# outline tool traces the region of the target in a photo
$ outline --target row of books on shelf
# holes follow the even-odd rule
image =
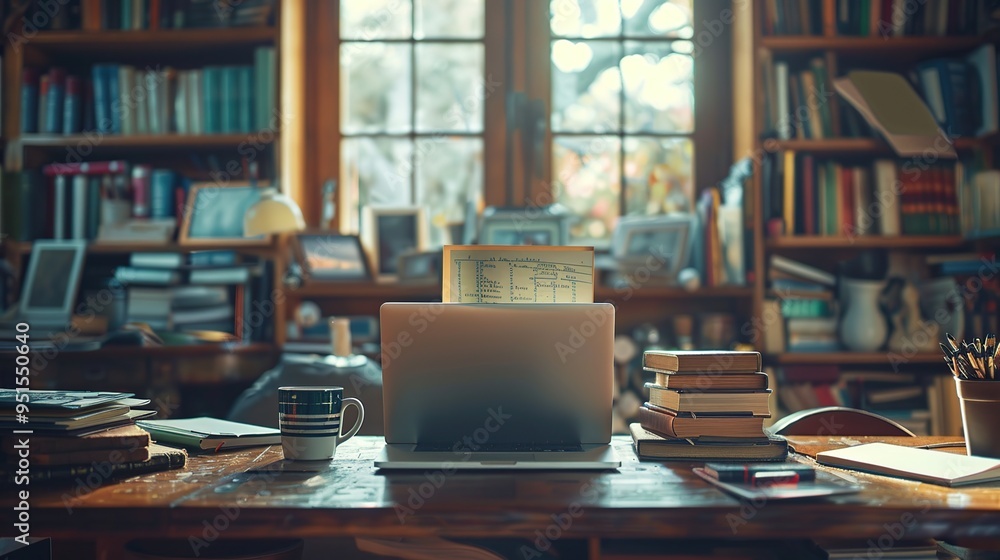
[[[273,312],[266,313],[272,299],[273,283],[273,263],[269,260],[242,262],[234,251],[219,250],[187,253],[132,253],[128,266],[119,266],[114,271],[115,280],[127,289],[127,322],[146,324],[159,334],[198,331],[211,331],[230,334],[242,342],[261,342],[273,340]]]
[[[827,35],[880,37],[973,35],[984,32],[990,24],[990,13],[993,3],[986,0],[928,0],[917,2],[906,0],[763,0],[762,28],[765,35]]]
[[[847,104],[839,104],[840,118],[836,118],[834,89],[826,60],[819,56],[800,63],[767,55],[762,58],[762,78],[764,86],[764,120],[779,139],[824,139],[842,137],[869,137],[873,135],[872,128],[854,108]],[[998,78],[996,48],[991,42],[963,56],[934,58],[920,63],[905,73],[910,84],[918,93],[941,128],[952,137],[978,137],[996,133],[1000,128],[998,120]],[[889,122],[892,118],[884,108],[872,107],[875,117]],[[883,92],[887,99],[905,99],[905,92]],[[842,80],[853,80],[849,72]]]
[[[273,119],[276,99],[275,78],[276,61],[274,47],[258,47],[254,52],[254,65],[208,66],[200,69],[144,68],[114,64],[93,65],[89,77],[70,74],[65,68],[54,67],[40,74],[38,69],[29,67],[23,70],[21,90],[21,133],[74,134],[86,131],[95,131],[105,134],[141,135],[146,134],[206,134],[247,133],[274,127]]]
[[[41,29],[54,31],[82,29],[94,31],[111,30],[142,30],[233,27],[242,26],[265,26],[273,21],[275,0],[245,0],[222,2],[199,0],[60,0],[58,8],[54,10],[43,3],[36,3],[25,15],[25,22],[41,22]],[[95,4],[99,10],[89,9]]]
[[[962,233],[958,188],[964,182],[965,166],[952,164],[917,165],[891,160],[877,160],[868,165],[851,165],[835,160],[823,160],[811,155],[787,150],[765,158],[762,165],[764,205],[764,217],[770,236],[791,235],[813,235],[849,237],[868,235],[957,235]]]
[[[961,433],[962,424],[955,384],[950,375],[923,375],[885,371],[843,370],[838,366],[784,366],[775,372],[779,406],[783,412],[788,413],[828,406],[842,406],[870,411],[894,420],[919,435],[957,435]]]
[[[131,165],[123,159],[75,164],[53,164],[43,167],[41,172],[27,171],[3,173],[0,177],[0,233],[7,239],[22,241],[40,239],[129,240],[119,238],[121,226],[133,220],[144,220],[172,224],[169,228],[171,234],[175,231],[182,216],[191,182],[172,170],[156,168],[145,164]]]

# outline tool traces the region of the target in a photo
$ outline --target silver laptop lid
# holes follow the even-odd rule
[[[467,437],[487,437],[489,444],[571,444],[586,443],[605,444],[610,441],[613,386],[614,307],[609,303],[521,304],[386,303],[381,306],[381,322],[385,435],[387,443],[453,444]]]

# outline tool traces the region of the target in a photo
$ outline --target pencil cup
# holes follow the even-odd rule
[[[281,431],[282,451],[287,460],[329,460],[335,456],[337,446],[356,434],[364,421],[364,409],[361,402],[354,398],[343,398],[343,387],[295,386],[279,388],[279,426]],[[342,413],[344,408],[351,405],[356,406],[358,410],[358,417],[353,427],[344,435],[342,428]]]
[[[996,430],[996,423],[1000,415],[1000,381],[966,380],[955,378],[959,398],[968,455],[1000,458],[1000,430]]]

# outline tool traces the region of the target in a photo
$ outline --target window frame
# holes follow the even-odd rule
[[[484,81],[501,84],[493,91],[483,92],[483,203],[488,206],[525,207],[541,206],[552,201],[552,133],[550,125],[551,98],[549,0],[486,0]],[[289,192],[295,192],[308,225],[326,227],[320,223],[322,183],[330,179],[340,181],[341,155],[340,111],[339,24],[340,0],[306,2],[305,27],[305,148],[303,184]],[[696,202],[701,188],[719,183],[732,165],[732,18],[726,24],[725,9],[734,12],[730,0],[693,0],[695,61],[694,80],[695,109],[693,133],[678,136],[691,138],[694,146],[693,184]],[[329,226],[339,230],[342,207],[338,200],[337,215]],[[541,131],[541,143],[531,141]]]

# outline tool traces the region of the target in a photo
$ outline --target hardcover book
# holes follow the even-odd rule
[[[665,371],[691,373],[756,373],[762,369],[761,357],[759,352],[701,351],[665,351],[651,350],[644,352],[643,361],[644,367]]]
[[[639,423],[633,423],[629,427],[637,455],[642,459],[667,460],[736,461],[784,461],[787,456],[787,443],[782,439],[759,438],[737,440],[722,438],[708,438],[686,439],[666,438],[646,430]]]

